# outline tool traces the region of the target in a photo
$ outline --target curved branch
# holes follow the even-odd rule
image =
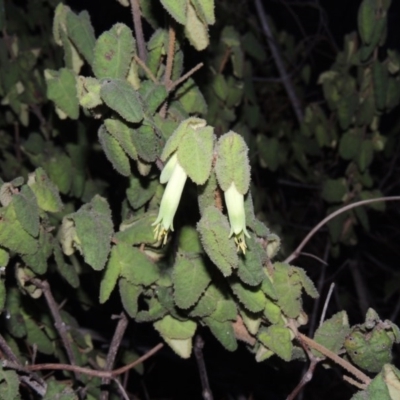
[[[295,250],[284,262],[289,263],[299,256],[300,253],[305,246],[308,242],[320,228],[332,219],[344,212],[349,210],[366,204],[370,204],[375,202],[386,201],[400,201],[400,196],[391,196],[389,197],[382,197],[373,199],[369,199],[356,202],[348,205],[336,211],[329,215],[325,218],[312,229]]]

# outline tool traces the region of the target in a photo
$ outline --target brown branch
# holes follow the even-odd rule
[[[119,320],[111,342],[110,348],[107,356],[105,370],[107,371],[111,371],[113,367],[117,353],[123,337],[128,324],[128,319],[123,311],[119,317]],[[101,400],[108,400],[109,394],[108,390],[104,390],[101,394]],[[102,378],[102,384],[107,386],[110,382],[110,378]]]
[[[168,90],[171,91],[177,86],[181,83],[186,80],[193,74],[198,70],[205,64],[203,63],[199,63],[189,71],[174,82],[171,82],[169,87]]]
[[[70,341],[67,334],[67,326],[63,321],[60,314],[58,306],[51,292],[50,286],[47,281],[41,281],[37,279],[33,279],[32,282],[38,287],[42,289],[47,303],[52,315],[55,322],[55,326],[61,338],[67,354],[69,360],[73,367],[76,365],[76,361],[71,345]],[[77,373],[74,377],[78,378]]]
[[[312,339],[304,335],[297,331],[297,339],[303,342],[309,346],[309,347],[318,351],[326,357],[330,359],[335,363],[339,365],[357,378],[363,383],[368,385],[371,381],[371,378],[370,378],[350,363],[322,345],[316,342]]]
[[[26,366],[22,367],[15,363],[4,360],[2,363],[4,368],[8,368],[25,371],[53,370],[57,370],[72,371],[76,373],[84,374],[90,376],[102,378],[108,378],[112,379],[117,376],[133,368],[139,364],[143,362],[161,349],[164,345],[163,343],[159,343],[159,344],[149,351],[144,355],[138,359],[131,363],[118,369],[111,371],[100,371],[74,365],[66,364],[49,363]]]
[[[204,400],[213,400],[213,395],[209,384],[206,367],[205,365],[203,353],[204,342],[200,335],[196,335],[194,348],[194,352],[198,366],[201,384],[202,386],[202,395]]]
[[[169,87],[171,83],[171,78],[174,59],[175,49],[176,33],[173,25],[171,21],[171,23],[169,27],[169,32],[168,49],[166,66],[164,78],[164,83],[168,92],[169,88]]]
[[[152,72],[146,65],[142,60],[140,57],[135,54],[134,55],[134,59],[143,69],[149,78],[155,83],[157,83],[157,79],[156,78],[153,74]]]
[[[138,0],[130,0],[131,7],[131,11],[133,19],[135,34],[136,39],[138,46],[139,58],[145,62],[147,61],[147,55],[146,44],[144,38],[141,17],[141,13]]]
[[[289,263],[299,256],[300,253],[305,246],[308,242],[320,228],[332,219],[344,212],[357,207],[364,205],[382,201],[400,201],[400,196],[391,196],[389,197],[382,197],[378,198],[359,201],[348,205],[336,211],[329,215],[325,218],[312,229],[303,240],[300,244],[290,256],[286,258],[285,263]]]
[[[299,393],[304,387],[307,383],[311,381],[312,377],[313,377],[314,371],[319,361],[319,360],[314,357],[310,360],[310,362],[309,367],[298,384],[293,390],[287,398],[287,400],[294,400]]]

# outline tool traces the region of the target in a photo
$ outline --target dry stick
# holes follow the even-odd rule
[[[280,76],[293,108],[299,124],[303,121],[304,118],[302,108],[289,75],[286,70],[277,44],[273,37],[261,0],[255,0],[256,9],[260,19],[263,30],[265,35]]]
[[[122,312],[111,342],[110,348],[107,356],[105,370],[108,371],[112,370],[118,350],[128,324],[128,320],[124,312]],[[101,400],[107,400],[109,396],[108,390],[104,390],[101,394]],[[102,378],[102,385],[108,385],[111,379],[108,378]]]
[[[170,91],[172,90],[181,83],[188,79],[188,78],[198,70],[205,64],[201,62],[201,63],[198,64],[185,74],[175,81],[170,83],[170,86],[168,90]]]
[[[151,80],[155,83],[157,83],[157,79],[156,78],[151,71],[142,60],[142,59],[135,54],[134,53],[134,58],[136,62],[140,65]]]
[[[207,373],[202,350],[204,346],[204,342],[200,335],[196,335],[195,341],[194,352],[198,366],[201,383],[203,389],[202,394],[204,400],[213,400],[212,392],[209,383]]]
[[[336,283],[332,282],[329,289],[324,305],[321,315],[320,322],[319,320],[319,325],[320,327],[323,323],[325,319],[327,308],[335,286],[335,284]]]
[[[371,379],[361,371],[355,367],[347,361],[343,359],[339,356],[322,345],[316,342],[305,335],[304,335],[297,331],[297,337],[311,348],[312,348],[318,351],[352,374],[357,378],[363,383],[368,385],[371,381]]]
[[[125,389],[120,382],[119,379],[115,378],[113,380],[117,385],[124,399],[125,400],[130,400],[130,399],[128,395],[125,390]]]
[[[400,201],[400,196],[391,196],[389,197],[382,197],[378,198],[359,201],[348,205],[336,211],[329,215],[314,227],[295,250],[284,262],[289,263],[298,257],[298,256],[302,250],[308,242],[320,228],[332,219],[344,212],[349,210],[366,204],[370,204],[375,202],[386,201]]]
[[[307,383],[311,381],[312,377],[313,377],[314,371],[319,361],[317,358],[313,357],[311,358],[310,359],[310,363],[308,368],[306,372],[298,384],[293,390],[287,398],[287,400],[294,400],[299,393]]]
[[[32,282],[38,287],[42,289],[47,303],[52,315],[55,322],[55,326],[57,330],[61,337],[63,343],[70,362],[75,367],[76,362],[69,339],[67,333],[67,326],[63,321],[61,317],[57,303],[52,295],[50,287],[47,281],[41,281],[37,279],[33,279]],[[75,378],[78,379],[78,375],[79,374],[75,373]]]
[[[146,44],[144,38],[141,17],[141,13],[138,0],[130,0],[132,16],[134,25],[135,35],[138,46],[139,58],[145,62],[147,61],[147,57]]]
[[[113,378],[133,368],[147,359],[160,350],[164,346],[163,342],[158,344],[144,355],[135,361],[125,366],[115,370],[111,371],[100,371],[74,365],[64,364],[51,363],[39,364],[27,366],[22,367],[15,363],[4,360],[2,364],[4,368],[10,368],[18,370],[27,371],[50,370],[59,370],[70,371],[96,377],[103,378]]]

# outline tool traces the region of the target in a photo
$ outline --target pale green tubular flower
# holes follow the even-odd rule
[[[230,223],[231,227],[230,236],[234,235],[238,250],[240,249],[245,254],[246,249],[245,236],[251,238],[246,228],[246,223],[244,205],[244,198],[243,194],[239,193],[233,181],[230,186],[224,193],[225,201],[227,208]]]
[[[158,241],[162,241],[164,245],[167,241],[169,231],[173,231],[173,221],[182,193],[187,177],[185,170],[181,166],[178,161],[176,152],[170,158],[162,171],[160,178],[161,183],[167,183],[161,202],[158,216],[156,220],[151,226],[157,225],[154,230],[155,234],[155,239]]]

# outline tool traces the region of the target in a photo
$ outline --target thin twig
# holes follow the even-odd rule
[[[51,292],[50,286],[47,281],[41,281],[37,279],[33,279],[32,282],[38,287],[42,289],[47,303],[52,315],[55,322],[55,326],[61,338],[67,354],[69,360],[73,367],[76,365],[76,361],[71,345],[70,341],[67,334],[67,326],[63,321],[60,314],[58,306]],[[78,380],[78,376],[76,373],[75,376]]]
[[[152,72],[141,59],[140,57],[135,54],[134,55],[134,59],[143,69],[149,78],[155,83],[157,83],[157,79],[156,78],[153,74]]]
[[[204,400],[213,400],[212,392],[209,384],[207,372],[204,360],[203,353],[204,342],[200,335],[196,335],[194,348],[194,352],[198,366],[199,372],[202,388],[202,395]]]
[[[331,297],[335,286],[335,282],[331,283],[327,296],[325,301],[324,306],[322,311],[320,320],[319,325],[320,326],[322,325],[325,319],[327,308]]]
[[[117,385],[120,392],[122,396],[125,400],[130,400],[130,399],[124,388],[120,382],[119,379],[115,378],[113,380]]]
[[[147,58],[146,44],[144,38],[141,17],[141,13],[139,4],[138,0],[130,0],[132,16],[134,25],[135,35],[138,46],[138,50],[140,59],[146,64]]]
[[[304,335],[297,331],[297,338],[302,341],[306,343],[309,347],[318,351],[349,372],[357,378],[363,383],[368,385],[371,381],[371,378],[370,378],[350,363],[322,345],[316,342],[305,335]]]
[[[189,71],[174,82],[171,82],[171,83],[169,87],[169,91],[171,91],[177,86],[181,83],[188,79],[188,78],[198,70],[205,64],[203,63],[199,63]]]
[[[369,199],[356,202],[343,207],[329,215],[325,218],[313,228],[291,255],[284,261],[287,263],[289,263],[299,256],[300,253],[305,246],[308,242],[320,228],[332,219],[344,212],[349,210],[363,205],[370,204],[375,202],[388,201],[400,201],[400,196],[391,196],[389,197],[382,197],[373,199]]]
[[[296,94],[295,89],[289,75],[286,70],[282,57],[279,50],[278,45],[275,41],[272,34],[264,8],[262,4],[261,0],[255,0],[256,9],[260,19],[263,30],[265,35],[280,76],[291,103],[299,124],[301,124],[304,118],[304,117],[300,101]]]
[[[128,320],[124,312],[122,312],[119,318],[119,320],[111,342],[110,348],[107,356],[105,370],[108,371],[112,370],[118,350],[128,324]],[[108,400],[109,394],[109,390],[103,390],[101,394],[101,400]],[[108,385],[110,382],[110,378],[102,378],[102,385]]]
[[[172,82],[171,81],[171,77],[174,59],[175,51],[175,46],[176,34],[172,21],[171,22],[169,26],[169,32],[168,49],[166,65],[165,73],[164,78],[164,83],[166,87],[167,90],[169,90],[169,87]]]
[[[308,368],[306,372],[302,377],[302,378],[298,384],[293,390],[287,398],[287,400],[294,400],[299,393],[304,387],[307,383],[311,381],[312,377],[313,377],[314,371],[319,361],[317,358],[314,357],[310,359],[310,363]]]
[[[25,371],[52,370],[59,370],[70,371],[96,377],[103,378],[113,378],[133,368],[143,362],[161,349],[164,345],[163,343],[159,343],[159,344],[149,351],[144,355],[138,359],[131,363],[125,366],[115,370],[111,371],[100,371],[74,365],[66,364],[49,363],[24,366],[23,367],[15,363],[5,360],[2,362],[3,368],[8,368]]]

